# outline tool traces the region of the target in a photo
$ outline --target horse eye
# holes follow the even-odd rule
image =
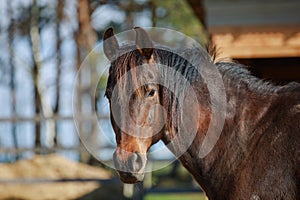
[[[155,90],[153,89],[149,92],[148,96],[150,97],[154,96],[155,92]]]

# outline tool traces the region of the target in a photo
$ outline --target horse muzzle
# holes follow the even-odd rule
[[[130,184],[138,182],[143,180],[144,176],[144,171],[146,164],[147,160],[146,155],[138,153],[126,152],[117,150],[114,154],[114,163],[115,167],[118,172],[119,175],[122,182],[126,183],[130,183]]]

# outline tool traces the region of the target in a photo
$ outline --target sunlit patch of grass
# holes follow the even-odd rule
[[[197,193],[185,194],[179,194],[175,193],[177,194],[152,194],[146,195],[145,200],[181,200],[185,199],[192,200],[205,200],[205,196],[206,195]]]

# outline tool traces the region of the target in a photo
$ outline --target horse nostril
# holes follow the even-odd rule
[[[120,158],[116,151],[113,155],[113,159],[115,167],[118,171],[134,173],[138,172],[143,168],[145,160],[143,159],[142,155],[136,152],[134,153],[129,153],[131,154],[128,158],[124,160],[120,159]]]
[[[142,157],[139,153],[135,152],[136,153],[133,153],[128,161],[128,163],[129,167],[132,172],[137,172],[141,170],[143,166],[143,161]]]

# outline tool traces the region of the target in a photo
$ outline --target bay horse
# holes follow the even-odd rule
[[[138,27],[134,28],[136,35],[135,44],[120,47],[112,28],[107,29],[104,34],[103,43],[104,53],[111,63],[105,96],[109,99],[111,114],[111,121],[116,137],[117,148],[114,154],[114,163],[122,181],[126,183],[135,183],[143,180],[144,172],[147,160],[147,152],[152,145],[162,140],[175,155],[198,183],[209,199],[300,199],[300,84],[294,82],[281,86],[277,86],[253,76],[245,67],[237,63],[222,61],[217,62],[213,60],[207,51],[194,49],[187,50],[182,54],[195,54],[194,59],[199,60],[198,66],[190,63],[181,56],[166,49],[160,48],[154,43],[144,29]],[[200,152],[212,118],[212,106],[214,97],[218,100],[218,93],[213,97],[203,76],[206,70],[210,70],[211,65],[215,66],[219,73],[223,82],[226,96],[226,109],[220,109],[219,113],[225,116],[221,131],[216,143],[206,156],[201,156]],[[189,100],[190,93],[183,87],[182,81],[173,78],[178,74],[184,77],[195,95],[196,100]],[[186,143],[190,136],[189,129],[190,125],[196,130],[195,135],[190,142]],[[161,65],[166,66],[176,72],[167,72]],[[197,68],[203,69],[204,73],[198,73]],[[179,135],[175,143],[171,141]],[[138,66],[143,66],[142,70],[138,70]],[[185,152],[178,153],[181,148]]]

